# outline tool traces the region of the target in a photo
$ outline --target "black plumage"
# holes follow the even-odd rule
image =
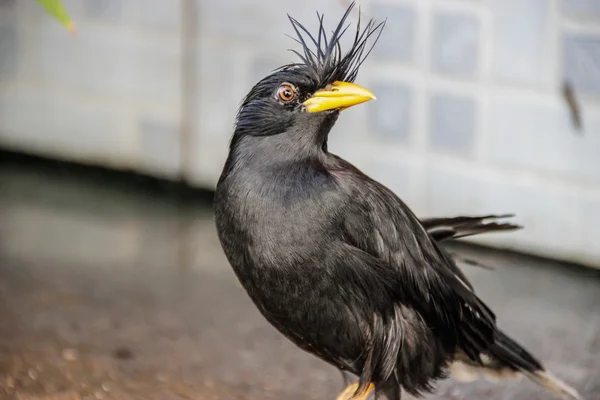
[[[394,193],[327,149],[327,138],[341,110],[372,98],[371,93],[353,83],[359,68],[384,26],[371,21],[361,30],[359,21],[352,47],[343,54],[339,42],[351,9],[351,4],[331,36],[326,35],[322,16],[318,16],[321,28],[315,38],[294,19],[290,18],[302,49],[299,62],[281,67],[255,85],[245,98],[239,110],[227,160],[217,186],[215,198],[216,227],[225,254],[247,293],[267,320],[298,346],[344,371],[359,376],[358,396],[374,385],[377,399],[400,400],[401,388],[415,396],[431,391],[436,380],[445,377],[449,367],[458,362],[475,370],[522,372],[560,393],[577,398],[574,390],[546,373],[539,361],[498,329],[494,313],[477,295],[452,258],[438,243],[490,231],[517,229],[516,225],[485,221],[496,216],[419,220]]]

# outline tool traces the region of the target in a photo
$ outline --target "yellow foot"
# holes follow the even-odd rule
[[[358,382],[354,382],[346,387],[337,397],[336,400],[367,400],[374,388],[374,385],[371,383],[363,392],[359,393],[354,396],[355,393],[358,387]]]

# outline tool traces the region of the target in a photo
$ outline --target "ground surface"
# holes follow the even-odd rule
[[[5,161],[0,167],[0,399],[174,399],[334,399],[343,382],[337,371],[291,345],[262,319],[241,288],[222,255],[214,230],[207,197],[187,194],[177,198],[139,185],[89,174],[72,176],[70,168],[42,170]],[[461,247],[462,251],[494,265],[495,271],[464,267],[483,298],[496,309],[501,326],[546,362],[548,368],[578,388],[587,400],[600,400],[600,279],[599,272],[506,253]],[[495,384],[484,382],[461,384],[448,380],[438,385],[439,391],[429,399],[535,400],[552,398],[526,381]]]

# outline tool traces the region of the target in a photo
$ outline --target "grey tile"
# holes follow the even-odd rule
[[[371,7],[371,13],[377,20],[382,20],[387,18],[387,22],[379,40],[374,48],[372,52],[372,58],[378,60],[405,62],[410,62],[414,60],[414,56],[416,35],[416,14],[414,9],[408,6],[392,5],[375,3]]]
[[[242,83],[232,82],[232,77],[240,77],[237,73],[235,54],[235,47],[229,45],[226,51],[223,51],[223,41],[212,40],[205,38],[202,42],[201,50],[198,55],[199,59],[197,73],[197,81],[193,90],[197,94],[196,103],[197,112],[194,116],[198,129],[195,135],[211,137],[229,137],[232,133],[231,126],[223,121],[230,121],[235,115],[242,99],[250,89],[255,82],[248,82]],[[200,174],[204,174],[205,167],[197,166],[193,168]],[[204,153],[203,149],[199,147],[193,150],[199,153]],[[200,157],[198,157],[197,165],[201,165]],[[202,62],[202,60],[211,60],[211,62]]]
[[[382,138],[397,141],[406,142],[409,138],[412,124],[413,90],[410,86],[400,83],[391,83],[385,84],[375,83],[371,85],[371,90],[377,95],[377,100],[368,103],[368,123],[371,131]]]
[[[549,75],[551,66],[549,61],[545,56],[546,42],[552,38],[549,34],[547,21],[549,14],[550,0],[490,0],[490,4],[493,18],[494,45],[493,50],[493,61],[492,70],[494,75],[500,79],[529,84],[543,82]]]
[[[123,0],[85,0],[85,13],[87,17],[97,19],[110,21],[112,22],[121,20],[122,16]]]
[[[138,20],[142,25],[166,28],[177,28],[181,23],[181,0],[144,0],[138,4],[138,9],[136,12]]]
[[[508,98],[492,98],[490,104],[489,135],[487,152],[493,160],[502,162],[504,165],[534,168],[556,167],[569,162],[565,158],[567,149],[562,142],[562,150],[556,149],[557,141],[562,135],[557,134],[559,122],[557,117],[553,117],[555,111],[547,106],[512,99]]]
[[[571,82],[577,91],[593,94],[600,96],[600,35],[593,36],[585,35],[573,35],[566,36],[565,40],[563,62],[564,72],[565,78]]]
[[[145,101],[164,105],[161,107],[178,108],[180,103],[182,74],[181,65],[182,60],[181,51],[177,38],[170,37],[148,41],[139,41],[135,43],[135,51],[130,53],[135,55],[133,62],[135,74],[134,85],[136,94]]]
[[[15,3],[16,3],[16,0],[0,0],[0,8],[4,9],[13,8]]]
[[[18,67],[18,37],[17,30],[15,25],[0,25],[0,77],[12,77],[16,75]]]
[[[583,229],[582,241],[584,246],[589,249],[593,249],[597,257],[600,257],[600,248],[597,243],[598,238],[600,238],[600,198],[589,196],[589,198],[584,199],[580,206],[582,211]]]
[[[440,13],[435,14],[434,21],[434,31],[432,47],[432,60],[433,68],[439,71],[463,75],[472,76],[476,74],[479,63],[480,51],[480,41],[481,29],[480,22],[475,16],[450,12]]]
[[[448,216],[470,214],[476,214],[481,211],[479,206],[482,192],[483,182],[474,174],[470,174],[466,171],[454,168],[453,166],[442,163],[432,164],[427,167],[424,191],[428,216],[439,216],[444,215]],[[495,212],[489,210],[485,212]]]
[[[451,152],[463,155],[468,155],[473,151],[475,135],[476,104],[474,98],[470,96],[457,95],[445,93],[437,93],[432,96],[430,100],[430,114],[429,145],[434,149]]]
[[[42,96],[33,96],[25,90],[18,90],[13,86],[7,86],[0,89],[0,139],[12,141],[15,138],[19,137],[23,138],[25,132],[35,130],[35,121],[41,118],[30,118],[31,115],[39,115],[40,104]]]
[[[128,130],[124,119],[125,109],[110,102],[103,103],[79,96],[73,96],[69,91],[51,90],[33,84],[32,87],[20,87],[15,90],[0,90],[0,134],[11,142],[23,148],[34,148],[56,157],[74,157],[78,160],[97,161],[101,160],[109,165],[114,165],[125,160],[126,164],[131,165],[128,154],[132,131]]]
[[[122,95],[128,94],[132,92],[140,75],[134,66],[135,57],[141,43],[147,43],[154,44],[156,40],[146,40],[142,38],[136,40],[135,31],[116,29],[103,29],[93,24],[87,24],[85,29],[81,29],[76,38],[71,35],[65,35],[64,30],[57,24],[52,21],[41,24],[40,39],[34,42],[31,54],[36,73],[59,84],[78,88],[89,92]],[[157,75],[154,79],[159,80],[164,76]],[[153,64],[146,68],[154,68]]]
[[[596,0],[562,0],[562,8],[565,13],[580,16],[600,16],[600,1]]]
[[[141,137],[141,152],[140,156],[142,165],[145,169],[149,169],[161,175],[173,176],[179,172],[181,159],[180,148],[180,131],[178,126],[164,122],[146,119],[140,120],[139,130]]]
[[[580,234],[582,229],[581,222],[580,202],[577,194],[558,186],[545,185],[538,182],[518,182],[511,180],[496,181],[492,179],[484,186],[481,195],[481,200],[489,213],[513,213],[518,217],[518,221],[524,226],[522,239],[522,245],[540,248],[545,248],[550,253],[558,254],[576,248],[581,239]]]
[[[399,197],[411,208],[413,212],[420,213],[422,206],[415,195],[415,191],[412,186],[413,175],[416,168],[410,159],[386,156],[388,157],[383,157],[380,155],[373,154],[366,162],[362,170],[369,176],[388,188]]]
[[[411,203],[408,199],[411,194],[411,173],[413,169],[409,162],[405,160],[389,159],[383,159],[379,156],[373,156],[368,162],[364,171],[371,177],[387,187],[409,204]]]
[[[197,1],[198,6],[199,28],[203,34],[213,34],[231,37],[256,40],[260,40],[262,46],[266,47],[276,44],[283,44],[287,47],[299,48],[286,35],[296,36],[286,15],[288,14],[296,19],[312,33],[318,30],[318,19],[315,12],[317,10],[325,15],[325,23],[329,34],[343,13],[345,8],[340,6],[339,2],[329,2],[323,1],[310,3],[294,1],[266,1],[229,0],[225,1]],[[350,28],[344,37],[350,40],[353,28]],[[349,22],[355,22],[357,14],[353,13],[349,18]]]
[[[555,176],[572,176],[596,181],[600,181],[600,137],[594,133],[600,130],[600,112],[594,112],[592,107],[582,109],[584,134],[579,134],[574,131],[566,107],[562,103],[556,104],[541,102],[533,102],[512,97],[492,97],[490,104],[490,110],[487,157],[506,166],[547,172]]]
[[[267,57],[265,58],[259,58],[254,61],[251,67],[250,80],[250,86],[255,84],[272,73],[280,64],[278,64],[271,58]]]

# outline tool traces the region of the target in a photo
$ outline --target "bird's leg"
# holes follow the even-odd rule
[[[371,382],[365,390],[355,395],[355,393],[359,385],[358,381],[346,386],[346,388],[337,396],[336,400],[367,400],[374,389],[374,386]]]

